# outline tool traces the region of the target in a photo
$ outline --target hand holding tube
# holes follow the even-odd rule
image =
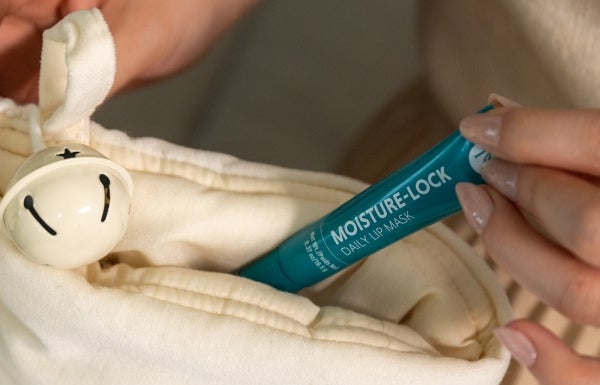
[[[493,96],[491,100],[501,107],[485,115],[467,117],[460,125],[461,132],[465,137],[493,154],[496,158],[482,167],[482,177],[491,185],[482,187],[469,184],[458,184],[457,192],[467,219],[481,236],[487,251],[497,264],[523,286],[545,302],[576,322],[600,327],[600,110],[544,110],[523,108],[501,97]],[[519,320],[506,326],[497,333],[520,362],[527,366],[543,385],[596,383],[600,378],[600,362],[591,358],[579,356],[548,331],[533,322]]]

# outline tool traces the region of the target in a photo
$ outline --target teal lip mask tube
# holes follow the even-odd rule
[[[356,262],[400,239],[448,216],[461,209],[455,191],[455,185],[460,182],[484,183],[479,172],[481,165],[492,157],[489,153],[468,141],[456,130],[452,135],[407,165],[366,189],[327,215],[297,232],[272,251],[243,268],[237,275],[268,284],[283,291],[294,292],[317,283]],[[478,112],[482,113],[494,108],[490,104]]]

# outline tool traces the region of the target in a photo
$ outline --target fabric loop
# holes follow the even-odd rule
[[[366,187],[363,183],[336,175],[288,169],[243,161],[231,156],[182,147],[152,138],[134,139],[117,130],[109,130],[90,120],[91,113],[109,92],[114,74],[115,58],[111,35],[98,10],[75,12],[44,34],[39,106],[17,106],[0,98],[0,193],[4,191],[10,177],[32,149],[51,142],[82,141],[129,170],[135,186],[127,228],[123,238],[105,259],[75,270],[60,270],[28,261],[5,234],[0,234],[0,384],[206,384],[398,384],[499,385],[509,363],[509,354],[493,336],[493,330],[510,319],[510,304],[488,265],[451,231],[440,223],[404,239],[329,280],[302,291],[302,297],[230,274],[279,244],[285,237],[340,205]],[[57,181],[79,191],[75,178],[61,178]],[[25,210],[23,220],[31,220],[32,231],[40,230],[38,222]],[[108,199],[97,183],[98,199]]]
[[[115,47],[108,27],[99,9],[75,12],[66,16],[61,22],[44,32],[41,60],[39,105],[42,130],[46,138],[54,142],[76,141],[85,143],[89,142],[89,120],[96,107],[104,100],[113,84],[116,66]]]

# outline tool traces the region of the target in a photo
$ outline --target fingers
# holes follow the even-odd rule
[[[96,7],[100,7],[105,0],[63,0],[60,6],[60,11],[63,16],[75,11],[84,9],[88,9]]]
[[[522,320],[514,321],[496,331],[496,335],[511,352],[514,358],[529,369],[539,382],[543,385],[557,385],[570,384],[574,385],[595,384],[600,381],[600,362],[595,359],[581,356],[568,347],[548,330],[534,323]]]
[[[600,176],[600,110],[548,110],[521,108],[499,108],[488,113],[466,117],[460,124],[460,131],[466,138],[478,144],[498,157],[518,163],[541,165]]]
[[[518,282],[545,302],[573,320],[600,326],[600,271],[575,258],[565,249],[536,231],[514,205],[495,190],[487,186],[483,187],[469,184],[458,184],[456,191],[467,219],[481,236],[490,257]]]
[[[8,1],[4,0],[0,0],[0,22],[1,22],[3,18],[7,16],[9,11],[9,5]]]
[[[78,10],[98,7],[106,0],[18,0],[6,1],[0,1],[0,17],[11,15],[19,18],[31,24],[40,30],[45,29],[56,23],[59,19],[67,14]]]
[[[557,242],[583,261],[595,266],[600,266],[600,200],[600,189],[594,184],[576,175],[554,169],[532,166],[518,165],[493,158],[482,167],[482,174],[485,180],[513,201],[523,210],[532,216],[541,227]]]
[[[457,185],[457,193],[467,219],[481,236],[488,253],[495,262],[518,282],[542,300],[576,322],[600,327],[600,110],[540,110],[523,108],[501,97],[492,96],[491,101],[496,109],[485,114],[468,117],[461,122],[460,129],[463,136],[492,153],[496,157],[481,168],[482,176],[492,186]],[[531,370],[541,384],[590,384],[600,382],[600,361],[580,356],[544,328],[526,321],[517,321],[497,331],[497,335],[512,352],[514,357]]]
[[[494,189],[465,185],[456,187],[467,218],[481,235],[489,255],[522,285],[562,313],[575,320],[595,325],[600,323],[600,272],[600,163],[600,112],[583,110],[537,110],[521,108],[502,99],[492,98],[493,103],[500,108],[479,116],[466,118],[461,124],[463,135],[497,156],[482,167],[482,176]]]
[[[9,2],[8,15],[16,17],[32,25],[37,29],[42,30],[51,26],[57,21],[57,14],[56,10],[59,5],[60,0],[49,0],[45,1],[39,0],[13,0]]]
[[[32,102],[37,100],[37,93],[39,69],[39,53],[41,49],[41,36],[32,25],[18,18],[12,17],[6,17],[0,24],[0,95],[4,97],[10,97],[14,100],[20,103]]]

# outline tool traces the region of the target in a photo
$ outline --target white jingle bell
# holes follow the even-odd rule
[[[90,147],[80,144],[67,144],[47,148],[28,158],[19,168],[9,184],[5,195],[0,202],[0,213],[3,228],[12,238],[15,244],[27,257],[35,262],[61,268],[76,268],[96,261],[107,255],[121,239],[126,229],[132,193],[132,180],[125,169]]]

